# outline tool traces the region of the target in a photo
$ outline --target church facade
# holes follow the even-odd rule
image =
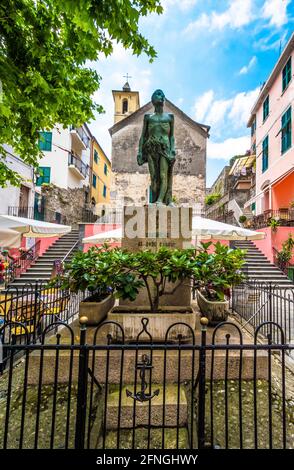
[[[137,162],[138,145],[142,130],[144,113],[153,113],[154,108],[151,101],[139,108],[139,93],[131,90],[127,82],[122,89],[113,91],[115,108],[114,119],[114,124],[109,130],[112,140],[112,168],[113,176],[110,196],[113,203],[117,200],[124,198],[124,204],[136,204],[141,205],[149,202],[150,180],[147,164],[139,166]],[[204,202],[206,181],[206,149],[210,126],[195,122],[170,101],[166,99],[164,110],[165,112],[174,114],[176,160],[173,172],[173,194],[175,203],[185,205],[195,205],[202,206]]]

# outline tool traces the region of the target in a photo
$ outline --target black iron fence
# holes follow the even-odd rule
[[[286,362],[286,352],[293,351],[293,347],[286,344],[283,330],[275,323],[266,323],[256,328],[253,344],[246,344],[241,331],[235,324],[227,322],[216,327],[209,341],[205,324],[203,324],[200,336],[196,336],[189,326],[181,323],[182,334],[178,334],[178,323],[169,328],[161,344],[154,344],[148,330],[148,319],[142,319],[142,329],[134,343],[126,343],[124,333],[119,323],[107,322],[94,329],[87,329],[83,324],[78,338],[76,330],[60,322],[49,325],[42,333],[39,344],[10,345],[5,343],[2,347],[0,385],[0,448],[9,448],[179,449],[214,448],[293,448],[293,398],[291,394],[291,375]],[[22,361],[14,368],[12,359],[16,352],[22,352]],[[5,330],[15,327],[11,322],[0,329],[0,335],[6,337]],[[276,345],[272,343],[272,331],[277,330],[280,340]],[[184,326],[190,339],[189,344],[184,341]],[[260,332],[268,340],[263,343],[259,342]],[[52,330],[58,330],[53,343]]]
[[[294,290],[293,286],[287,287],[278,286],[273,283],[260,282],[256,281],[247,281],[241,285],[236,286],[232,289],[231,304],[232,310],[240,315],[243,325],[249,324],[255,328],[262,322],[275,322],[282,326],[285,335],[286,341],[290,343],[294,343]],[[277,332],[273,333],[273,341],[278,342]]]
[[[10,344],[25,344],[36,343],[48,326],[57,321],[68,323],[78,314],[80,301],[84,298],[85,294],[81,292],[75,293],[66,290],[62,290],[58,287],[48,287],[46,282],[39,282],[32,284],[28,284],[20,289],[14,286],[5,290],[0,296],[0,325],[14,324],[13,327],[5,329],[5,337],[0,338],[3,343]]]

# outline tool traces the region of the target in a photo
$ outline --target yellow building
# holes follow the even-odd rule
[[[91,149],[90,172],[90,188],[91,200],[92,206],[99,204],[109,204],[110,200],[110,190],[112,173],[111,168],[111,163],[101,147],[95,137],[93,135],[91,143]]]
[[[114,124],[120,121],[136,111],[140,108],[139,93],[138,91],[132,91],[128,82],[126,82],[122,90],[113,90],[112,92],[115,106],[114,115]]]

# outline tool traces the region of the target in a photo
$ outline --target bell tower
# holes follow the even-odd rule
[[[130,78],[127,73],[127,80],[122,89],[123,90],[112,90],[113,97],[114,101],[114,124],[115,124],[131,114],[140,108],[139,91],[132,91],[129,84],[128,79]]]

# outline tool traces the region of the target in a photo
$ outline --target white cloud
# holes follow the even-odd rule
[[[202,122],[207,114],[208,110],[209,110],[212,103],[213,102],[214,94],[213,90],[209,90],[202,95],[198,98],[196,100],[194,106],[194,114],[196,121]]]
[[[249,62],[248,65],[246,65],[241,68],[239,72],[240,75],[244,75],[248,73],[256,64],[257,63],[257,59],[256,56],[253,56]]]
[[[228,160],[235,155],[241,155],[245,153],[250,147],[250,139],[249,135],[235,138],[229,138],[221,142],[214,142],[209,139],[207,143],[207,157],[210,159],[224,159]]]
[[[288,18],[287,17],[287,7],[292,0],[266,0],[263,6],[262,13],[263,18],[270,20],[270,25],[274,26],[279,27],[287,23]]]
[[[259,40],[254,42],[253,46],[254,48],[262,51],[273,50],[282,50],[285,45],[287,41],[288,30],[286,30],[283,34],[276,39],[275,40],[276,35],[276,31],[275,31],[266,37],[264,37]]]
[[[208,90],[196,99],[194,106],[194,118],[199,121],[212,126],[211,133],[217,135],[221,133],[223,128],[240,129],[245,127],[249,117],[251,109],[259,93],[259,88],[255,89],[247,92],[239,92],[234,97],[226,99],[215,99],[215,94],[213,90]]]
[[[252,7],[253,9],[252,0],[230,0],[230,4],[226,11],[220,13],[213,10],[211,14],[203,13],[194,21],[190,22],[186,28],[184,29],[184,33],[189,34],[195,34],[199,29],[206,28],[210,30],[222,30],[226,27],[229,27],[233,29],[237,29],[242,27],[246,25],[251,22],[254,17],[253,16]]]
[[[180,9],[181,11],[185,12],[190,10],[195,6],[198,1],[199,0],[162,0],[161,4],[162,4],[165,13],[168,12],[171,7],[176,7]]]

